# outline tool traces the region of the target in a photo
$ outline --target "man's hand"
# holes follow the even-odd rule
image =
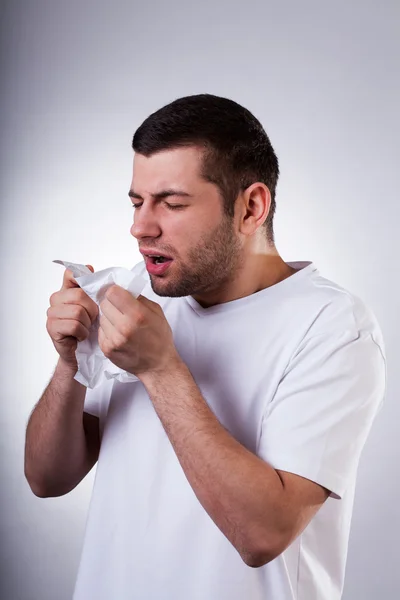
[[[106,357],[119,367],[135,375],[140,379],[140,375],[152,372],[161,372],[167,370],[169,365],[180,360],[179,356],[174,344],[172,331],[160,305],[142,296],[135,298],[130,293],[119,286],[113,285],[108,289],[100,306],[101,312],[98,340],[100,348]]]

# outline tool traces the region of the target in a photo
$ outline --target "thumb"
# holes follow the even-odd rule
[[[140,295],[137,298],[138,301],[151,310],[157,312],[162,312],[162,310],[161,306],[157,303],[144,296]]]
[[[94,270],[94,269],[92,265],[84,265],[87,266],[92,272],[93,274]]]

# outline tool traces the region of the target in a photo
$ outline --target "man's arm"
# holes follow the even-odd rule
[[[208,406],[186,365],[178,359],[167,371],[147,373],[139,377],[145,386],[188,480],[201,504],[222,532],[237,550],[246,564],[253,567],[259,567],[271,561],[284,551],[306,526],[330,494],[328,490],[309,480],[288,472],[278,471],[241,445],[221,424]]]
[[[75,370],[64,364],[60,357],[52,379],[32,413],[27,426],[25,450],[25,475],[34,494],[40,497],[52,497],[64,495],[74,488],[92,468],[98,459],[100,444],[98,418],[83,412],[86,388],[74,379]]]

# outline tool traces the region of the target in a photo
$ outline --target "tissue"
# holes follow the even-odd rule
[[[99,314],[90,329],[88,339],[77,343],[76,355],[78,370],[73,379],[91,389],[98,387],[106,380],[114,379],[123,383],[138,381],[136,376],[119,368],[108,359],[101,350],[98,344],[99,319],[101,314],[100,305],[108,288],[114,284],[118,285],[128,291],[136,298],[140,295],[147,282],[144,276],[145,266],[143,261],[130,270],[120,267],[112,267],[93,273],[84,265],[54,259],[54,263],[60,264],[71,270],[75,279],[79,285],[99,307]]]

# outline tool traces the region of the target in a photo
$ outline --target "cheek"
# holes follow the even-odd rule
[[[164,220],[161,226],[167,245],[170,244],[171,248],[175,248],[178,256],[184,261],[192,251],[198,248],[203,252],[207,249],[207,245],[209,240],[212,235],[218,221],[217,216],[214,216],[214,222],[212,216],[210,216],[209,211],[204,208],[203,210],[192,211],[178,215],[173,215],[169,218]]]
[[[219,220],[217,216],[212,214],[205,207],[200,210],[192,211],[189,216],[189,212],[178,226],[185,229],[185,233],[190,240],[196,239],[198,240],[202,239],[206,235],[214,229]]]
[[[194,244],[200,239],[204,226],[201,220],[197,215],[181,215],[180,218],[172,219],[165,223],[164,232],[170,240],[172,245],[175,245],[183,248]]]

